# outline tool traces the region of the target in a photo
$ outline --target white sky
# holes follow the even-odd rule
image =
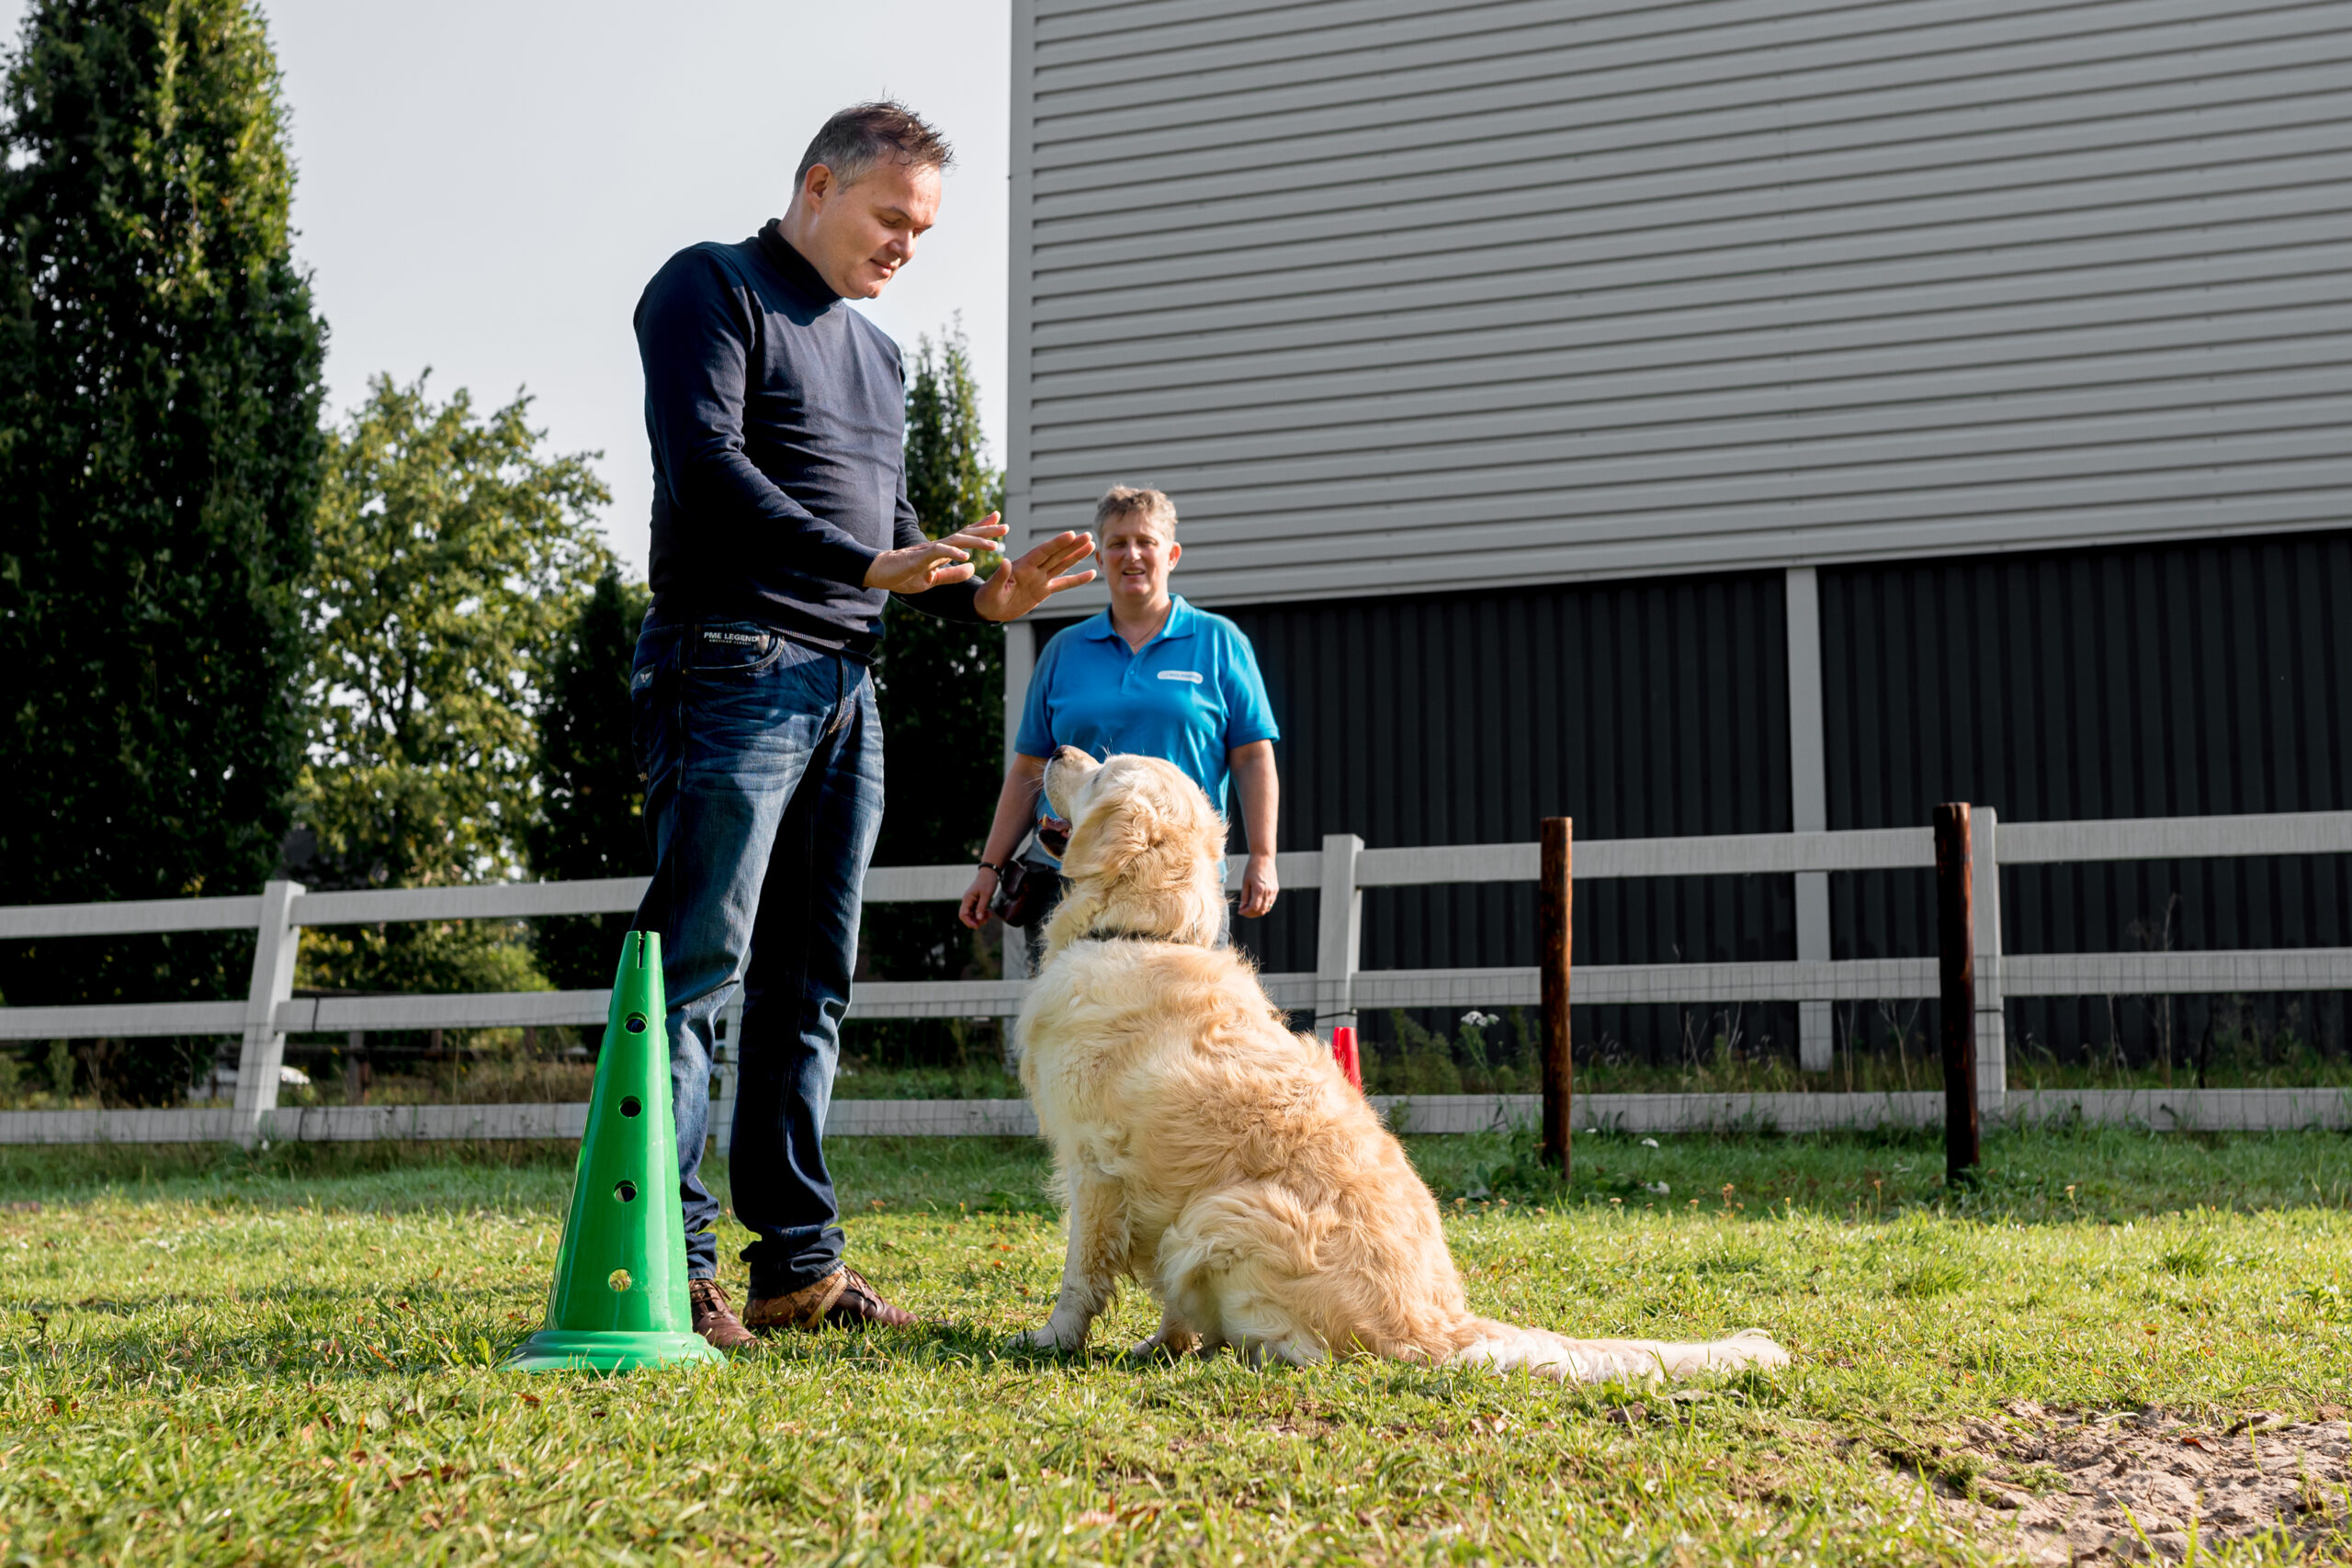
[[[615,549],[637,574],[644,572],[650,487],[631,312],[644,283],[670,254],[696,241],[741,239],[782,209],[800,151],[833,109],[888,92],[928,117],[957,147],[938,225],[882,299],[864,308],[909,351],[960,311],[984,391],[983,412],[995,460],[1003,460],[1009,68],[1007,0],[873,0],[847,8],[786,0],[698,0],[691,6],[621,5],[613,0],[408,0],[398,6],[354,6],[347,0],[269,0],[264,6],[285,79],[297,167],[297,246],[331,332],[327,373],[331,408],[347,412],[379,370],[406,381],[430,366],[438,394],[468,387],[481,408],[497,406],[526,387],[557,451],[602,450],[597,468],[615,496],[604,523]],[[0,0],[12,50],[23,0]]]

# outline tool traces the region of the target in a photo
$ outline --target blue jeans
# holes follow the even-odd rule
[[[642,632],[631,680],[637,757],[648,784],[644,809],[657,869],[637,925],[661,934],[689,1278],[716,1278],[718,1203],[701,1181],[716,1022],[740,983],[742,988],[738,1091],[730,1160],[735,1217],[756,1237],[744,1250],[752,1297],[781,1295],[824,1278],[841,1266],[843,1238],[821,1143],[855,955],[863,885],[885,804],[882,738],[870,674],[861,660],[796,642],[751,622],[704,622]]]

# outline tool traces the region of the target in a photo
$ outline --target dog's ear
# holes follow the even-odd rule
[[[1075,829],[1064,864],[1066,874],[1076,878],[1116,873],[1159,844],[1166,836],[1166,822],[1147,799],[1136,795],[1112,800],[1086,817]]]

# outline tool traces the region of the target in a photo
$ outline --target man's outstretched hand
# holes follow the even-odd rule
[[[1007,529],[993,513],[980,525],[941,538],[881,553],[872,561],[863,585],[902,594],[919,593],[933,588],[964,581],[974,575],[969,555],[973,550],[992,549]]]
[[[1053,594],[1093,581],[1093,570],[1065,575],[1065,569],[1092,554],[1095,546],[1091,534],[1066,532],[1035,547],[1018,560],[1008,560],[978,592],[975,604],[982,618],[1004,622],[1026,614]],[[970,552],[996,549],[1010,528],[992,513],[979,524],[940,539],[883,553],[874,559],[863,585],[909,595],[971,578]]]
[[[989,621],[1010,621],[1030,612],[1054,594],[1091,581],[1097,573],[1091,569],[1066,575],[1066,570],[1092,554],[1096,546],[1091,533],[1065,532],[1038,545],[1017,560],[1009,560],[978,590],[975,603],[979,615]],[[979,527],[991,528],[1000,536],[1007,530],[993,514]]]

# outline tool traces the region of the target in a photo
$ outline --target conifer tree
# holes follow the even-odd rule
[[[538,815],[526,835],[532,869],[541,879],[568,881],[649,874],[652,864],[642,818],[643,786],[633,752],[630,681],[635,642],[650,595],[609,567],[588,595],[553,655],[539,721]],[[582,989],[607,985],[631,916],[616,915],[543,919],[536,923],[535,944],[542,972],[558,988]]]
[[[954,863],[976,859],[989,825],[1002,774],[1003,633],[998,626],[942,621],[892,602],[876,674],[886,738],[887,806],[875,860],[876,865]],[[937,339],[922,339],[909,386],[906,468],[910,498],[926,533],[935,538],[978,522],[1002,504],[1002,473],[989,464],[980,422],[978,388],[960,327]],[[940,905],[884,905],[868,908],[862,942],[862,969],[892,980],[954,978],[994,971],[994,958]]]
[[[252,893],[275,866],[300,756],[303,721],[294,687],[304,652],[296,595],[309,559],[322,450],[319,416],[323,329],[289,246],[292,179],[277,66],[258,12],[240,0],[33,0],[6,73],[0,138],[0,642],[6,766],[0,769],[0,904]],[[11,1005],[234,996],[243,990],[252,938],[196,932],[136,942],[49,942],[0,952],[0,988]],[[83,1081],[108,1098],[148,1103],[172,1097],[213,1043],[128,1042],[86,1055]]]

